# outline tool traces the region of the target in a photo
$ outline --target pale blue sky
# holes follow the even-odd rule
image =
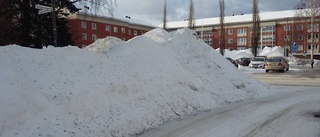
[[[133,19],[142,20],[151,24],[158,25],[162,23],[163,13],[164,0],[117,0],[117,7],[115,13],[115,18],[124,18],[125,16],[129,16]],[[199,19],[204,18],[219,17],[219,0],[194,0],[195,8],[195,18]],[[189,0],[167,0],[167,21],[180,21],[188,18],[188,6]],[[259,6],[260,12],[269,11],[290,10],[294,9],[295,6],[299,0],[259,0]],[[225,0],[226,8],[225,13],[227,17],[233,14],[238,15],[242,13],[245,14],[252,13],[252,0]]]

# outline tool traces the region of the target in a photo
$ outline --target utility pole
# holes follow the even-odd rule
[[[289,29],[288,22],[288,17],[286,20],[286,35],[285,39],[286,37],[285,42],[285,46],[286,44],[285,48],[286,47],[284,51],[285,51],[285,56],[288,57],[288,53],[290,52],[287,52],[288,48],[288,33]]]
[[[53,31],[53,46],[56,47],[57,47],[57,34],[56,21],[55,6],[55,0],[51,0],[52,14],[52,25],[53,29],[52,27]]]

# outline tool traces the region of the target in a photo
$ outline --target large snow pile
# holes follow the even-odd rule
[[[265,56],[269,57],[276,56],[284,56],[284,48],[279,46],[275,46],[277,47],[268,47],[262,48],[264,49],[260,52],[259,53],[260,56]]]
[[[117,42],[109,42],[115,39],[108,39],[97,46],[102,48],[91,51],[74,47],[55,48],[51,47],[40,50],[21,47],[14,45],[0,47],[0,81],[1,85],[0,94],[0,136],[7,137],[15,136],[20,137],[51,136],[58,137],[62,136],[69,137],[127,136],[139,134],[148,129],[161,124],[169,120],[202,111],[213,109],[219,105],[272,94],[269,86],[261,83],[243,73],[205,43],[195,37],[194,32],[188,29],[183,29],[170,33],[164,31],[159,28],[144,35],[136,37],[125,43]]]
[[[280,46],[277,46],[273,47],[265,47],[261,50],[262,49],[258,49],[258,56],[265,56],[269,57],[276,56],[284,56],[284,48]],[[247,57],[252,58],[254,57],[251,50],[252,50],[250,47],[249,49],[241,50],[235,50],[231,51],[227,49],[225,49],[225,53],[224,56],[229,57],[235,60],[240,58],[243,57]],[[219,48],[215,50],[218,52],[219,52],[220,49]]]

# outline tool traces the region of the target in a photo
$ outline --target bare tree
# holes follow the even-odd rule
[[[260,19],[258,5],[258,0],[253,0],[253,14],[252,19],[253,17],[252,21],[253,25],[252,23],[251,44],[252,54],[255,56],[257,56],[258,49],[258,45],[260,30]]]
[[[300,1],[297,5],[297,9],[296,16],[300,17],[301,18],[305,18],[307,22],[307,23],[311,23],[307,25],[307,30],[309,34],[310,32],[310,38],[312,40],[307,42],[310,44],[310,51],[311,49],[310,55],[311,57],[309,58],[313,59],[314,47],[317,42],[315,42],[315,33],[318,32],[319,32],[319,24],[315,24],[314,22],[318,19],[320,18],[320,1],[318,0],[300,0]]]
[[[79,1],[80,5],[84,7],[86,12],[87,12],[89,11],[85,9],[87,9],[91,8],[92,9],[94,10],[90,10],[91,14],[98,14],[96,13],[102,10],[102,9],[107,10],[110,16],[114,17],[114,10],[116,6],[117,8],[117,0],[76,0]]]
[[[167,23],[167,2],[168,1],[164,0],[164,11],[163,15],[164,13],[163,20],[163,29],[167,29],[167,25],[166,27]]]
[[[219,42],[220,50],[220,54],[223,55],[224,55],[225,47],[225,25],[224,21],[225,11],[225,7],[224,0],[219,0],[220,14],[220,34],[219,32],[220,37]]]
[[[195,25],[195,21],[194,18],[195,20],[194,15],[195,9],[194,8],[194,4],[193,0],[190,0],[189,9],[189,17],[188,22],[189,20],[188,25],[188,26],[190,29],[194,29]]]

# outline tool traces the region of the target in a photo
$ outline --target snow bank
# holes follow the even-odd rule
[[[106,53],[111,47],[124,43],[125,42],[120,39],[116,37],[109,36],[105,38],[98,39],[93,43],[89,45],[84,49],[86,49],[90,51],[98,52],[102,53]]]
[[[127,136],[139,134],[148,129],[161,124],[171,119],[181,117],[201,111],[210,110],[220,105],[271,94],[270,87],[248,76],[237,69],[226,59],[202,41],[197,39],[194,32],[188,29],[183,29],[170,33],[157,29],[143,35],[136,37],[124,43],[116,39],[106,39],[96,43],[84,50],[74,47],[35,49],[26,48],[13,45],[0,48],[0,81],[1,85],[0,96],[0,135],[5,137],[14,136],[23,137],[46,136],[75,136],[79,137],[118,136]]]
[[[277,47],[268,47],[262,48],[264,49],[260,52],[259,53],[260,56],[265,56],[269,57],[276,56],[284,56],[284,48],[279,46],[275,46]]]

